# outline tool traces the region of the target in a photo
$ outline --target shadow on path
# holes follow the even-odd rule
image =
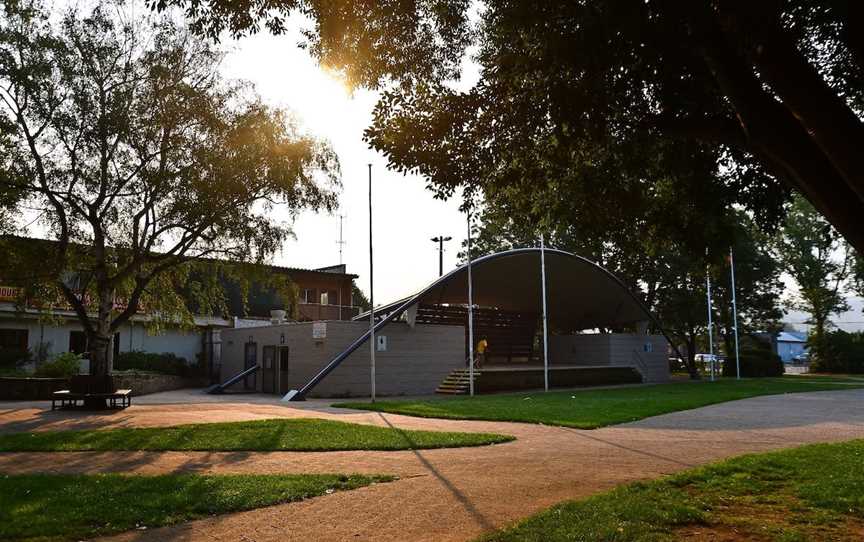
[[[587,431],[566,427],[561,427],[561,429],[577,436],[630,452],[675,464],[681,466],[689,468],[697,466],[695,463],[688,463],[666,456],[638,449],[587,434]]]
[[[418,459],[425,468],[461,503],[464,508],[484,530],[491,530],[495,528],[495,524],[485,517],[466,495],[461,491],[429,461],[426,458],[420,451],[416,449],[416,443],[411,440],[410,436],[401,429],[393,425],[386,417],[383,413],[377,413],[383,422],[389,427],[399,433],[402,437],[411,447],[411,451]]]

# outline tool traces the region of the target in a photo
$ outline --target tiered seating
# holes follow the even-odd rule
[[[489,344],[487,363],[497,363],[530,362],[540,359],[534,347],[538,316],[534,313],[511,312],[485,308],[473,310],[475,346],[485,336]],[[467,307],[457,306],[421,305],[418,309],[416,320],[418,324],[461,325],[467,327]],[[466,331],[466,358],[469,350],[467,329]]]

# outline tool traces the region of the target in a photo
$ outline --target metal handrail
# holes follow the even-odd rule
[[[633,357],[636,361],[638,366],[637,368],[641,370],[644,381],[649,368],[646,362],[642,358],[635,348],[632,351]]]
[[[256,372],[261,368],[260,365],[256,364],[242,371],[221,384],[217,384],[205,390],[209,394],[218,394],[223,392],[225,388],[229,387]]]

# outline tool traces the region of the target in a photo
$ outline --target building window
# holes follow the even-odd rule
[[[83,355],[89,353],[88,344],[86,333],[82,331],[70,331],[69,343],[69,347],[68,351],[76,354]]]
[[[28,330],[24,329],[0,329],[0,349],[7,350],[26,350],[28,346]]]
[[[328,292],[328,300],[330,305],[337,305],[338,303],[338,298],[337,293],[335,290],[331,290],[329,291]]]
[[[308,289],[303,289],[301,293],[300,300],[303,303],[317,303],[316,294],[317,293],[315,289],[310,289],[306,288]]]
[[[89,353],[89,347],[87,337],[85,331],[70,331],[69,347],[68,351],[86,357]],[[112,343],[113,354],[115,358],[120,355],[120,332],[114,334],[114,337]]]
[[[324,305],[328,305],[329,303],[329,292],[325,291],[322,291],[321,294],[320,300],[320,304]]]

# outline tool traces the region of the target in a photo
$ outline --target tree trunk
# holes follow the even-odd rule
[[[696,345],[696,335],[692,332],[687,335],[686,341],[687,351],[687,356],[686,363],[688,371],[692,380],[700,380],[701,378],[695,363]]]
[[[94,376],[106,376],[110,374],[109,351],[111,344],[110,335],[106,335],[96,332],[88,338],[89,345],[90,367],[90,374]]]
[[[90,374],[94,382],[91,392],[103,392],[114,391],[100,388],[102,382],[105,382],[110,373],[110,366],[109,349],[111,345],[110,335],[106,337],[105,334],[96,332],[88,336],[90,363]],[[84,407],[89,410],[103,410],[108,408],[106,399],[91,397],[84,400]]]

